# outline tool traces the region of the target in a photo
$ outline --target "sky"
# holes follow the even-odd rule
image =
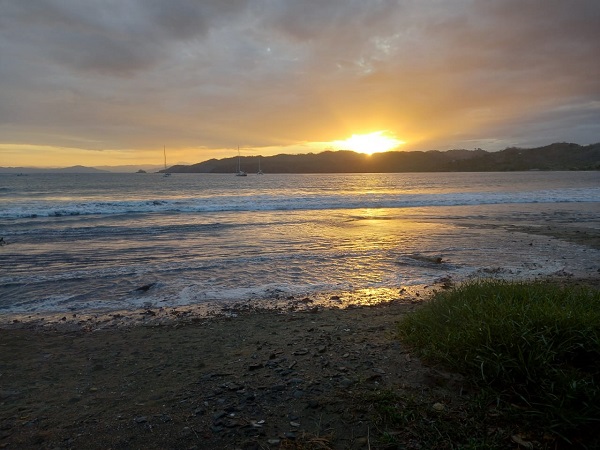
[[[238,155],[267,155],[347,149],[368,152],[387,150],[444,150],[456,148],[498,150],[511,146],[531,147],[566,141],[584,145],[600,141],[600,0],[69,0],[0,0],[0,166],[38,166],[162,164],[165,146],[169,164],[190,163]]]

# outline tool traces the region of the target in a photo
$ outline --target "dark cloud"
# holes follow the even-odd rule
[[[307,141],[339,140],[354,133],[388,129],[414,148],[457,147],[462,142],[518,143],[559,139],[584,143],[600,139],[600,3],[595,0],[549,1],[517,0],[455,0],[449,3],[430,0],[331,0],[247,0],[109,0],[89,2],[74,0],[0,0],[0,131],[5,143],[64,145],[67,141],[82,148],[146,148],[162,138],[183,147],[225,148],[240,143],[251,146],[293,145]]]

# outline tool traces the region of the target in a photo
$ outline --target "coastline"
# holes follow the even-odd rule
[[[36,316],[27,320],[11,319],[0,325],[0,448],[148,448],[220,448],[224,449],[294,448],[291,443],[304,443],[306,448],[367,449],[376,430],[363,397],[387,391],[401,392],[427,405],[443,404],[447,411],[459,413],[472,392],[461,377],[424,364],[395,338],[395,323],[426,300],[433,291],[451,286],[452,279],[440,284],[396,292],[396,299],[379,303],[377,293],[358,292],[355,299],[340,297],[288,299],[266,309],[247,302],[234,304],[221,311],[207,311],[201,307],[158,308],[121,312]],[[595,225],[561,224],[544,225],[475,222],[471,221],[463,226],[504,227],[518,233],[537,234],[597,249],[599,231]],[[600,274],[597,270],[581,281],[567,272],[554,278],[569,284],[585,283],[600,288]]]
[[[474,392],[461,376],[424,364],[395,337],[396,323],[405,315],[418,308],[423,298],[416,297],[411,301],[394,301],[372,306],[291,310],[239,309],[210,317],[180,317],[167,323],[137,321],[136,325],[72,329],[56,327],[0,329],[0,380],[0,448],[84,448],[88,449],[125,448],[163,449],[168,448],[224,449],[303,448],[366,449],[376,429],[363,398],[391,391],[431,406],[442,403],[450,414],[463,414],[463,406]],[[600,288],[600,277],[580,281]],[[571,284],[581,280],[564,279]]]

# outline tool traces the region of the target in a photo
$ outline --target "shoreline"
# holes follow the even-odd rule
[[[62,322],[54,326],[25,326],[0,329],[0,448],[96,449],[140,448],[251,449],[306,448],[363,449],[370,445],[376,430],[365,399],[391,392],[413,399],[427,409],[443,407],[448,414],[464,414],[464,406],[476,392],[460,375],[424,364],[396,338],[396,324],[429,297],[421,296],[374,305],[342,308],[263,309],[238,307],[224,314],[202,317],[181,313],[165,322],[151,320],[159,317],[146,314],[141,320],[127,326],[98,323],[98,327],[70,327]],[[585,283],[600,288],[600,276],[581,281],[567,277],[558,279],[570,284]]]
[[[593,257],[600,248],[600,219],[594,213],[596,204],[561,205],[558,211],[549,210],[547,204],[532,204],[525,210],[520,207],[515,211],[514,205],[481,205],[474,209],[470,207],[434,207],[435,215],[427,208],[415,208],[408,216],[398,219],[418,224],[437,223],[445,227],[451,225],[458,235],[462,229],[490,230],[490,246],[480,254],[474,253],[473,272],[457,276],[453,273],[462,263],[455,264],[452,253],[447,260],[446,249],[430,250],[425,254],[398,254],[410,258],[409,264],[421,264],[438,272],[427,284],[401,284],[379,288],[298,294],[275,290],[265,296],[237,301],[216,299],[189,304],[172,305],[151,303],[124,308],[47,310],[0,313],[0,329],[23,326],[42,327],[56,326],[62,329],[72,329],[118,325],[127,326],[137,323],[161,323],[182,318],[199,318],[249,309],[275,309],[288,310],[356,306],[399,300],[404,301],[428,296],[432,290],[477,277],[500,277],[506,279],[523,280],[549,276],[586,278],[600,275],[600,266]],[[504,270],[502,257],[508,257],[515,268]],[[538,271],[537,258],[547,266],[545,274]],[[512,244],[512,253],[502,254],[504,243]],[[138,287],[135,291],[147,290],[154,280],[148,280],[149,285]],[[490,259],[488,254],[498,252],[498,260]],[[407,263],[399,258],[397,264],[403,266]],[[548,261],[556,261],[555,267],[548,266]]]
[[[363,291],[279,300],[258,305],[248,300],[207,312],[201,305],[116,311],[2,317],[0,328],[0,448],[45,449],[111,449],[128,448],[161,449],[252,449],[305,448],[363,449],[375,444],[376,424],[365,399],[391,392],[415,400],[430,414],[464,415],[475,390],[460,376],[423,363],[396,338],[396,323],[427,300],[433,292],[453,286],[454,280],[448,278],[434,285],[381,291]],[[595,250],[599,231],[594,224],[545,224],[541,227],[523,223],[459,221],[458,226],[500,227],[518,233],[551,236],[548,245],[559,239]],[[600,289],[600,274],[596,264],[587,277],[580,278],[566,271],[549,278],[568,285],[584,283]],[[411,440],[406,448],[418,448],[418,441]]]
[[[0,317],[0,329],[27,329],[39,331],[58,331],[63,332],[94,331],[106,329],[128,328],[138,326],[170,326],[180,323],[197,323],[209,319],[232,318],[245,314],[266,313],[284,314],[298,312],[316,313],[329,309],[344,310],[365,307],[376,307],[392,303],[415,304],[424,300],[436,290],[444,288],[444,283],[433,285],[404,287],[397,289],[386,289],[330,294],[321,294],[299,298],[288,297],[283,299],[246,300],[232,303],[214,302],[172,307],[152,307],[122,310],[102,310],[82,312],[47,312],[6,314]]]

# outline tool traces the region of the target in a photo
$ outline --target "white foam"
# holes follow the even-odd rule
[[[458,206],[502,204],[594,202],[600,200],[600,188],[580,188],[552,189],[536,191],[514,192],[465,192],[410,194],[387,193],[339,195],[341,194],[315,195],[305,194],[294,196],[263,193],[259,195],[247,194],[224,195],[213,197],[198,196],[173,199],[161,199],[137,201],[133,200],[92,201],[84,202],[62,201],[27,201],[11,204],[0,210],[0,218],[57,217],[87,215],[113,215],[147,213],[171,213],[175,212],[190,213],[239,211],[288,211],[381,208],[397,208],[435,206]]]

